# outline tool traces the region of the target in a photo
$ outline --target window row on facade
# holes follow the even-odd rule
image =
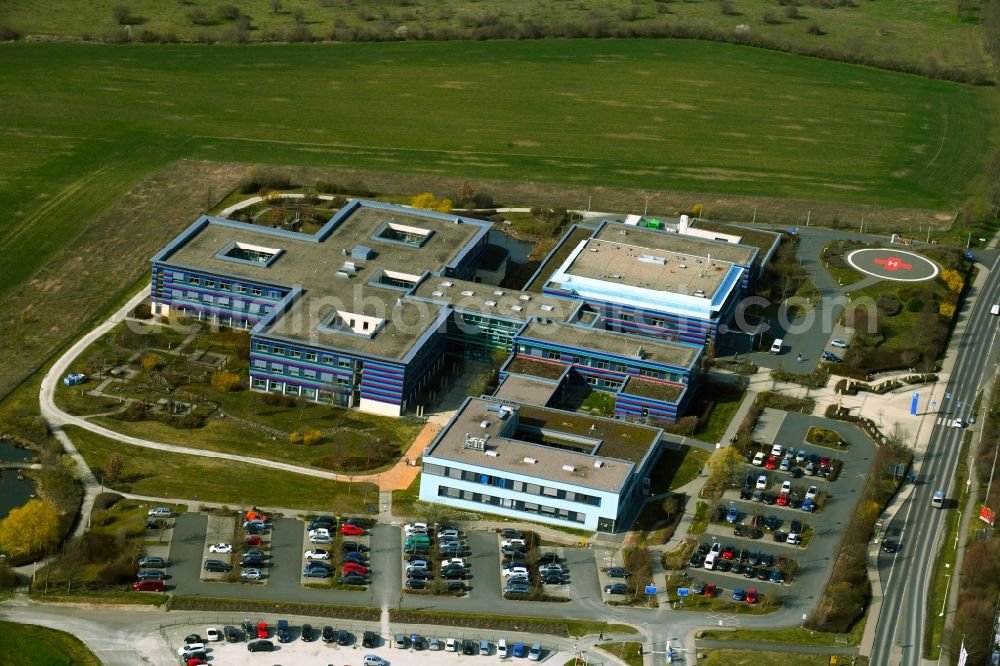
[[[253,377],[251,381],[251,387],[256,390],[277,393],[304,398],[311,401],[345,407],[350,405],[350,393],[340,393],[333,391],[318,389],[312,387],[300,386],[276,380]]]
[[[538,514],[563,520],[582,524],[586,522],[588,516],[584,513],[571,511],[566,509],[514,499],[497,497],[486,494],[468,491],[446,486],[438,486],[438,496],[452,499],[463,500],[530,514]]]
[[[275,356],[315,363],[337,368],[350,370],[354,368],[355,360],[349,357],[338,357],[331,354],[325,354],[314,351],[297,349],[293,347],[287,347],[255,339],[253,346],[254,351]]]
[[[599,497],[538,484],[510,479],[500,476],[466,470],[428,463],[424,467],[422,473],[470,482],[526,494],[549,497],[556,499],[585,504],[597,507],[601,506],[601,498]]]
[[[252,286],[221,279],[175,272],[166,274],[176,281],[183,281],[189,285],[200,286],[210,289],[241,294],[248,294],[252,296],[261,296],[278,299],[284,297],[284,292],[271,288]]]

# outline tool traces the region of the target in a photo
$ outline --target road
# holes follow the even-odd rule
[[[902,528],[900,539],[903,544],[883,582],[885,595],[870,663],[915,666],[921,663],[922,641],[925,630],[927,591],[936,581],[934,566],[948,513],[931,507],[930,500],[934,490],[941,489],[950,493],[965,430],[951,427],[946,418],[940,425],[935,418],[927,450],[918,468],[919,481],[907,505],[899,512],[893,526]],[[998,260],[994,260],[986,282],[974,301],[967,301],[966,310],[972,302],[968,326],[960,339],[951,341],[957,352],[946,390],[952,398],[943,400],[938,408],[943,416],[967,418],[980,387],[995,375],[997,319],[989,313],[991,304],[1000,302],[1000,275],[996,269]],[[955,500],[950,499],[948,510],[956,509]]]

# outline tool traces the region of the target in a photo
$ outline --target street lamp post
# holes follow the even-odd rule
[[[939,617],[943,617],[945,613],[945,608],[947,603],[948,595],[948,591],[950,587],[950,579],[951,575],[949,571],[946,575],[947,582],[946,585],[946,589],[943,601],[941,610],[939,613]],[[950,564],[946,563],[945,565],[946,569],[950,569]]]

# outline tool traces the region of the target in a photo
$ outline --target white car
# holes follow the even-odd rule
[[[172,511],[170,507],[162,506],[157,506],[159,507],[154,507],[148,510],[147,515],[150,517],[172,517]]]
[[[201,643],[190,643],[185,645],[178,649],[178,655],[183,656],[186,654],[202,652],[206,650],[205,644]]]
[[[467,566],[463,558],[454,557],[442,560],[441,565],[442,567],[455,566],[459,566],[464,568]]]
[[[388,662],[384,659],[376,655],[370,654],[364,657],[363,662],[364,666],[388,666]]]
[[[764,465],[765,455],[763,451],[761,451],[756,453],[753,459],[752,464],[756,466],[760,467]]]
[[[306,559],[317,560],[329,560],[331,557],[331,552],[323,549],[315,549],[306,551],[304,555]]]
[[[965,427],[965,423],[963,419],[961,418],[955,418],[952,423],[952,426],[957,428],[961,428]]]
[[[791,485],[792,487],[791,481],[785,480],[782,485],[780,493],[785,494],[789,494],[791,491]]]
[[[263,576],[262,571],[257,568],[245,568],[241,570],[241,578],[248,580],[261,580]]]
[[[502,638],[497,641],[497,656],[502,659],[508,657],[508,648],[506,640]]]
[[[715,553],[713,554],[719,555],[722,551],[722,544],[719,542],[714,542],[710,549],[710,553]]]
[[[523,567],[512,567],[514,568],[504,570],[502,575],[506,578],[517,575],[528,576],[529,574],[527,568]]]
[[[528,659],[531,661],[540,661],[541,657],[542,650],[540,644],[537,643],[532,645],[530,649],[529,648]]]
[[[213,642],[221,641],[223,637],[221,633],[218,629],[213,627],[206,628],[206,640]]]
[[[771,451],[771,455],[777,457],[782,456],[784,451],[783,447],[779,444],[773,444]]]
[[[209,553],[219,553],[228,554],[233,552],[233,547],[231,544],[221,543],[217,543],[209,546]]]
[[[792,532],[788,535],[786,539],[786,543],[790,545],[797,545],[801,543],[801,536],[797,533]]]
[[[330,531],[326,528],[316,528],[308,531],[309,537],[320,536],[330,536]]]
[[[437,536],[440,540],[449,539],[458,539],[460,535],[459,530],[452,528],[448,528],[440,531]]]
[[[404,532],[406,536],[410,536],[415,533],[419,533],[426,534],[428,531],[428,526],[426,523],[418,522],[413,523],[404,525]]]
[[[848,344],[845,340],[841,339],[834,339],[830,341],[830,345],[834,347],[843,348],[848,348]]]
[[[521,549],[525,548],[526,544],[525,540],[521,539],[502,540],[500,544],[501,549],[512,549],[514,548]]]
[[[766,490],[768,486],[768,478],[766,474],[763,474],[758,477],[756,484],[756,490]]]
[[[453,638],[447,638],[445,645],[445,651],[456,652],[458,651],[458,641]]]
[[[805,494],[805,499],[810,500],[815,500],[818,494],[818,486],[810,486],[807,490]]]

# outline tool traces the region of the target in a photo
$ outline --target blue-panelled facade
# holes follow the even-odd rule
[[[307,235],[203,216],[153,258],[151,297],[155,314],[177,314],[251,332],[250,388],[300,397],[307,400],[390,415],[400,415],[443,365],[450,308],[411,299],[406,295],[431,271],[458,279],[473,278],[490,224],[455,216],[354,199],[315,234]]]

